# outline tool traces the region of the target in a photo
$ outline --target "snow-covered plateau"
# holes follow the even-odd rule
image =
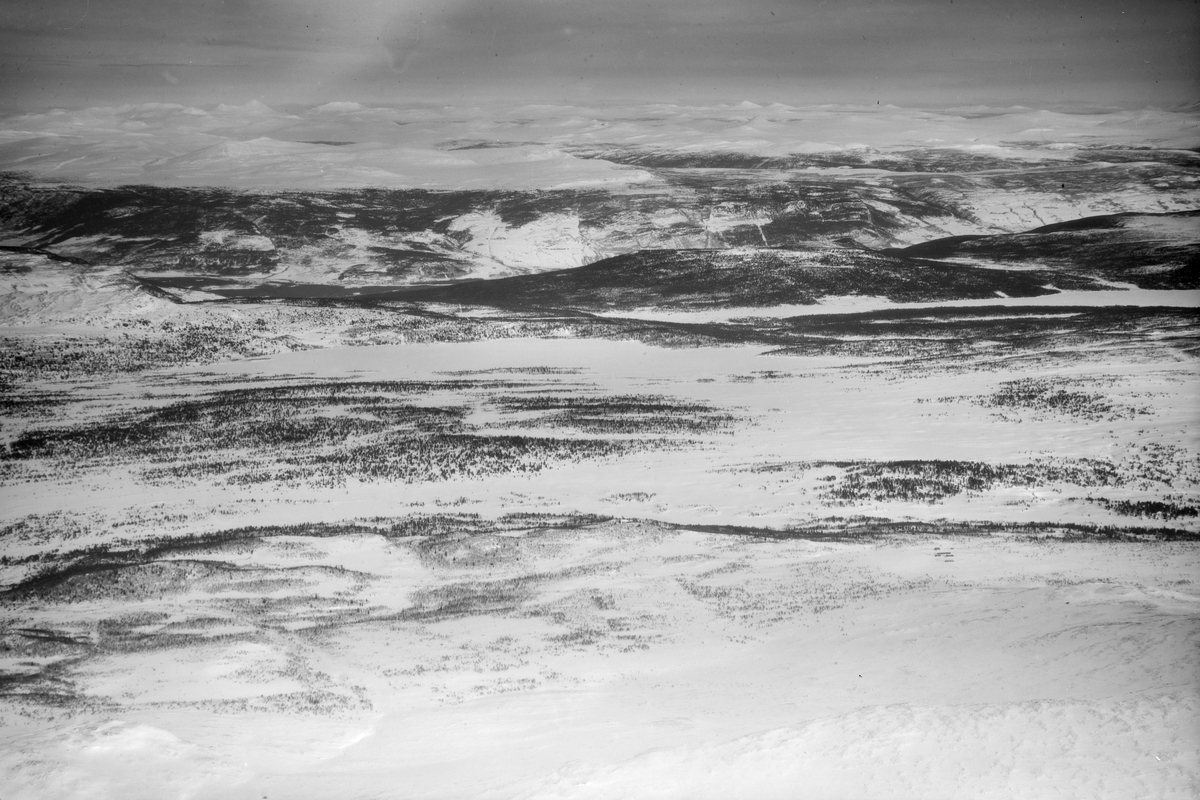
[[[29,114],[0,122],[0,791],[8,798],[1193,798],[1200,792],[1200,138],[1195,110],[1056,113],[1020,108],[918,112],[890,107],[380,108],[338,103],[312,108],[136,106]]]

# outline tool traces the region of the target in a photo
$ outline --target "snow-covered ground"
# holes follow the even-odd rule
[[[277,384],[515,379],[529,396],[660,396],[736,414],[732,428],[694,435],[698,445],[559,465],[541,472],[415,483],[350,479],[345,483],[228,485],[216,476],[157,485],[126,466],[87,468],[3,487],[9,558],[112,542],[163,542],[156,556],[124,562],[117,583],[85,575],[28,587],[6,602],[7,675],[42,674],[37,691],[66,691],[69,705],[47,707],[19,689],[5,708],[1,771],[10,797],[370,797],[402,791],[404,797],[860,797],[1191,796],[1198,784],[1195,678],[1198,555],[1193,542],[1065,540],[1053,525],[1107,524],[1149,531],[1162,522],[1121,518],[1082,497],[1196,499],[1195,375],[1190,363],[1112,350],[1093,360],[1045,353],[1040,376],[1103,392],[1107,403],[1146,411],[1089,420],[1053,411],[985,408],[954,398],[982,397],[1030,374],[1025,365],[895,370],[885,359],[767,355],[757,346],[672,349],[642,344],[563,338],[319,349],[136,376],[95,388],[108,412],[270,379]],[[1047,457],[1062,463],[1098,458],[1143,474],[1123,488],[1081,487],[1066,481],[996,486],[927,502],[897,498],[840,505],[821,493],[858,459],[1025,463]],[[472,402],[471,423],[514,426],[480,391],[447,385],[422,402]],[[442,518],[442,533],[398,532],[390,520]],[[233,539],[172,549],[169,541],[241,529]],[[1154,468],[1177,470],[1156,483],[1145,470],[1147,453],[1172,453]],[[864,518],[928,523],[905,534]],[[473,520],[516,520],[471,534]],[[13,585],[37,562],[5,572]]]
[[[1200,515],[1200,418],[1193,215],[1090,221],[1043,253],[1018,232],[1093,214],[1183,212],[1200,205],[1194,111],[1053,113],[1020,108],[920,112],[889,107],[368,108],[347,102],[285,112],[255,104],[204,109],[159,105],[39,113],[0,121],[3,202],[11,210],[0,265],[0,793],[2,798],[869,798],[1194,797],[1200,794]],[[714,270],[746,270],[746,306],[709,308],[670,281],[687,254],[621,262],[656,272],[617,303],[572,306],[551,290],[524,295],[466,281],[541,272],[539,288],[605,256],[664,247],[722,249]],[[1075,288],[1035,297],[925,301],[971,270],[1011,275],[1035,269]],[[781,247],[888,263],[870,275],[909,281],[900,295],[779,266]],[[964,234],[1013,234],[949,255],[861,251]],[[480,290],[423,302],[414,292],[375,302],[352,291],[441,280]],[[222,286],[328,289],[318,298],[221,296]],[[806,291],[820,302],[777,305]]]
[[[206,585],[161,599],[110,600],[103,613],[166,615],[138,633],[197,631],[188,644],[90,658],[73,676],[81,690],[108,700],[69,712],[6,710],[1,761],[7,797],[370,797],[400,793],[406,797],[1070,797],[1191,797],[1200,779],[1195,725],[1196,555],[1194,544],[1092,543],[943,536],[854,541],[770,540],[612,523],[587,529],[525,531],[461,541],[456,552],[422,552],[418,542],[365,534],[328,539],[286,537],[224,557],[237,569],[286,568],[302,579],[269,595],[278,623],[259,617],[257,636],[245,633],[251,587]],[[80,627],[99,610],[89,602],[36,619],[62,630]],[[365,611],[350,623],[304,629],[350,606]],[[415,596],[427,614],[402,615]],[[353,572],[318,571],[333,563]]]

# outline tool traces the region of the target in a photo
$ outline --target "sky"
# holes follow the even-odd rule
[[[6,113],[149,102],[207,105],[255,100],[275,107],[349,100],[369,104],[446,103],[753,102],[887,104],[922,107],[1017,104],[1048,108],[1100,105],[1168,107],[1200,100],[1200,0],[532,0],[0,0],[0,110]]]

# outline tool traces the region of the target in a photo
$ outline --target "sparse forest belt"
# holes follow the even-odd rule
[[[681,403],[657,396],[603,396],[586,399],[492,394],[540,388],[540,384],[510,380],[447,380],[443,381],[329,382],[228,390],[143,411],[125,412],[88,424],[25,431],[0,454],[9,479],[43,479],[62,472],[124,464],[135,466],[143,479],[152,483],[215,478],[235,485],[301,481],[340,485],[347,479],[417,482],[510,473],[538,472],[556,464],[618,455],[644,450],[695,446],[696,442],[662,435],[713,431],[731,424],[736,418],[702,403]],[[505,412],[539,409],[558,412],[532,421],[534,425],[571,429],[591,436],[566,437],[480,431],[465,423],[466,406],[420,405],[413,400],[432,392],[475,393],[462,398],[495,406]],[[596,438],[596,434],[635,436],[631,438]]]
[[[1096,459],[1045,458],[1021,464],[998,464],[977,462],[934,460],[814,462],[790,464],[766,464],[744,470],[748,472],[799,475],[812,472],[826,473],[817,480],[823,485],[817,495],[832,504],[849,506],[866,502],[906,501],[933,504],[954,496],[978,494],[1003,488],[1044,488],[1048,486],[1066,486],[1081,489],[1133,487],[1145,491],[1193,491],[1200,483],[1200,460],[1177,448],[1157,447],[1145,449],[1138,459],[1119,462]],[[1114,500],[1087,496],[1083,500],[1098,504],[1120,515],[1171,520],[1197,517],[1200,510],[1195,504],[1169,502]]]

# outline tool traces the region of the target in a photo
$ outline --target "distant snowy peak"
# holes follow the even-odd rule
[[[368,108],[356,102],[331,102],[316,107],[311,110],[315,113],[336,115],[337,114],[354,113],[367,111]]]

